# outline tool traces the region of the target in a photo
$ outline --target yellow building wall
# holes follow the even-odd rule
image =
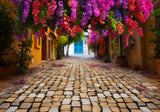
[[[57,54],[55,53],[56,47],[56,40],[55,39],[51,39],[53,40],[53,46],[52,44],[53,49],[51,49],[52,51],[53,58],[54,60],[58,57],[56,56]]]
[[[32,35],[33,44],[31,50],[32,52],[31,53],[33,56],[32,60],[30,64],[30,67],[34,67],[39,64],[41,63],[42,57],[42,39],[40,38],[39,37],[40,41],[40,45],[38,45],[38,38],[35,38],[35,35]]]
[[[51,59],[53,59],[53,60],[57,59],[57,52],[56,54],[57,46],[57,41],[58,37],[56,33],[56,30],[53,32],[52,31],[48,26],[47,34],[50,36],[51,42],[50,46],[51,44],[51,50],[50,48],[51,52],[50,50],[51,55],[50,53],[51,57],[50,55]],[[50,34],[51,33],[54,33],[55,38],[54,36],[53,38]]]

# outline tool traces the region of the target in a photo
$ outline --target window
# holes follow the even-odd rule
[[[38,38],[33,39],[35,40],[34,44],[35,42],[35,48],[38,48],[39,49],[41,45],[41,38],[40,37]]]

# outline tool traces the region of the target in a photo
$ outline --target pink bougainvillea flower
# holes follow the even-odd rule
[[[34,19],[35,25],[39,24],[39,16],[35,16],[33,17]]]
[[[120,35],[124,32],[124,31],[123,27],[121,23],[118,23],[117,26],[119,36]]]
[[[128,28],[128,31],[130,35],[133,35],[134,31],[134,28],[135,30],[138,26],[138,22],[137,21],[133,21],[131,17],[129,18],[131,19],[127,19],[129,20],[125,22],[127,23],[125,23]]]
[[[140,26],[137,30],[137,31],[141,37],[142,35],[143,37],[143,30]]]
[[[108,36],[114,39],[116,39],[116,32],[112,31],[112,29],[109,29],[108,34]]]
[[[55,0],[51,0],[53,1],[47,4],[48,7],[47,16],[46,18],[48,19],[51,18],[52,14],[53,16],[55,12],[56,7],[57,9],[56,1]]]
[[[136,6],[135,5],[135,0],[129,0],[128,6],[129,4],[129,10],[131,11],[135,11]]]
[[[32,11],[32,15],[37,16],[39,14],[40,10],[36,9],[33,9]]]
[[[70,25],[68,21],[64,19],[61,23],[62,26],[66,31],[71,32],[71,30]]]
[[[95,17],[98,17],[100,14],[100,12],[98,8],[96,8],[95,10],[94,8],[94,13]]]
[[[42,5],[43,4],[48,2],[48,0],[41,0]]]
[[[35,0],[32,5],[33,9],[39,9],[41,6],[41,2],[40,4],[39,0]]]
[[[40,29],[39,34],[43,40],[45,37],[45,31],[42,27],[42,29]]]
[[[92,45],[91,44],[91,41],[89,39],[88,41],[88,46]]]
[[[81,33],[82,32],[82,28],[80,26],[76,26],[76,32]]]
[[[131,44],[135,44],[135,41],[131,40],[130,42]]]
[[[104,54],[104,50],[102,49],[100,49],[99,54],[102,55]]]

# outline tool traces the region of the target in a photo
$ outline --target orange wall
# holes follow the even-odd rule
[[[40,46],[37,47],[36,43],[37,45],[36,41],[37,37],[36,39],[34,35],[32,35],[33,44],[31,49],[33,57],[31,62],[30,67],[33,67],[41,63],[42,57],[42,39],[40,39]]]
[[[136,33],[132,36],[135,38],[135,48],[129,51],[128,56],[128,62],[129,66],[133,66],[131,65],[136,64],[140,66],[140,68],[146,71],[154,72],[158,71],[156,70],[156,66],[153,60],[153,59],[150,58],[154,56],[154,49],[155,45],[153,43],[149,43],[149,40],[156,38],[155,37],[150,29],[155,26],[155,18],[152,16],[150,16],[146,22],[143,27],[144,32],[144,36],[143,37],[139,37],[138,33]]]
[[[155,72],[156,72],[156,66],[152,59],[150,58],[154,56],[154,49],[155,45],[153,43],[149,43],[149,40],[156,38],[155,37],[151,31],[150,30],[151,26],[154,27],[155,25],[155,18],[152,16],[150,16],[148,20],[146,22],[143,27],[144,31],[144,35],[143,37],[139,37],[138,33],[136,32],[133,36],[135,40],[135,45],[134,49],[129,50],[128,53],[128,62],[129,66],[131,66],[135,64],[139,66],[142,69],[146,71]]]
[[[144,26],[144,34],[143,43],[144,57],[144,69],[148,70],[149,71],[155,71],[156,73],[156,66],[154,62],[153,63],[153,59],[149,59],[154,56],[154,51],[155,45],[153,43],[149,43],[149,39],[150,40],[155,38],[155,34],[154,36],[153,33],[149,30],[150,28],[155,26],[155,18],[152,16],[150,16],[148,20],[146,22]]]

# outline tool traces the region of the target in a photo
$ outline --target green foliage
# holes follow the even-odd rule
[[[160,7],[158,8],[154,10],[153,9],[152,15],[154,15],[156,17],[160,17]]]
[[[70,44],[74,42],[78,42],[81,41],[84,36],[85,36],[84,31],[80,32],[82,33],[76,33],[74,37],[69,37],[68,45],[69,44]]]
[[[29,60],[30,62],[33,56],[30,54],[31,52],[30,48],[32,47],[32,42],[33,44],[32,39],[24,39],[26,40],[21,40],[23,41],[18,44],[18,49],[14,51],[14,53],[16,60],[16,73],[21,74],[25,73],[26,70],[29,66]]]
[[[46,19],[45,16],[46,18],[48,8],[46,7],[44,7],[43,10],[42,9],[39,15],[41,19],[45,20]]]
[[[85,35],[84,31],[80,32],[82,33],[76,33],[75,37],[73,37],[74,39],[73,40],[74,42],[78,42],[82,40],[82,39]]]
[[[154,43],[156,45],[154,50],[155,52],[154,60],[155,59],[160,59],[160,24],[157,24],[156,28],[153,28],[152,30],[153,34],[157,37],[154,39],[150,40],[150,42]],[[160,7],[156,9],[155,8],[152,14],[153,15],[157,18],[160,18]]]
[[[59,37],[57,44],[58,44],[57,51],[57,59],[61,59],[63,55],[63,47],[68,43],[68,39],[69,35],[63,35]]]
[[[85,36],[84,31],[80,32],[82,33],[76,33],[74,37],[69,36],[68,39],[68,43],[67,44],[69,45],[74,42],[78,42],[81,41],[84,36]]]
[[[8,16],[10,14],[8,13],[9,9],[8,10],[7,5],[3,4],[0,3],[0,8],[1,6],[0,11],[0,65],[3,66],[5,65],[5,62],[3,58],[4,55],[8,55],[9,54],[5,51],[11,50],[11,45],[14,41],[13,34],[14,34],[13,32],[14,28],[13,27],[14,23],[14,19]]]
[[[62,47],[58,46],[57,49],[57,59],[61,59],[62,57]]]
[[[120,52],[119,44],[118,39],[114,39],[113,38],[112,43],[114,47],[112,51],[111,50],[111,54],[116,55],[118,55]]]
[[[118,21],[116,19],[113,11],[110,11],[109,14],[109,18],[108,18],[110,22],[110,24],[114,31],[117,31],[117,27]]]
[[[69,35],[63,35],[61,36],[60,36],[57,43],[59,44],[57,45],[61,47],[67,44]]]

